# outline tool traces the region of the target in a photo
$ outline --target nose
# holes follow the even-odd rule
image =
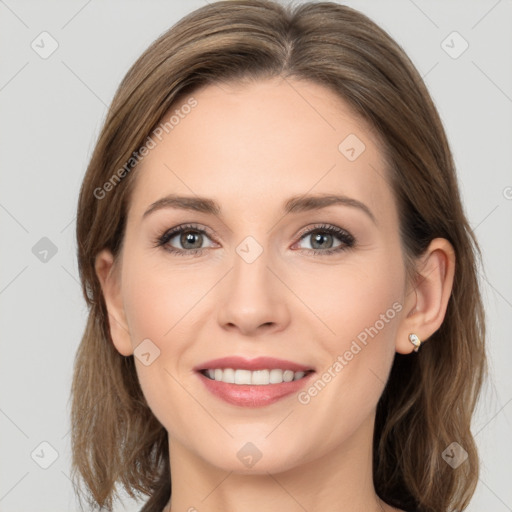
[[[243,253],[235,253],[232,269],[223,281],[218,310],[218,322],[225,331],[236,331],[247,336],[254,336],[278,332],[286,328],[290,321],[290,317],[287,300],[291,293],[283,282],[287,282],[284,275],[280,275],[278,262],[272,262],[267,250],[263,250],[256,259],[244,258]]]

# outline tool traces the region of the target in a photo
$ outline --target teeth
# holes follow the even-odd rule
[[[252,373],[251,380],[251,384],[258,385],[265,385],[269,384],[269,371],[267,370],[260,370],[251,372]]]
[[[270,372],[269,377],[269,381],[271,384],[284,382],[283,381],[283,371],[278,369],[271,369]]]
[[[252,371],[246,370],[237,369],[234,374],[235,378],[235,384],[240,384],[238,385],[247,384],[251,384],[251,375]],[[218,376],[217,372],[221,372],[221,376],[220,379],[214,379],[217,380],[222,380],[222,375],[223,371],[221,370],[216,370],[216,377]]]
[[[278,384],[284,382],[289,382],[303,378],[306,373],[301,371],[295,372],[288,370],[275,369],[267,370],[269,369],[253,371],[241,369],[229,369],[209,369],[204,371],[204,374],[213,380],[226,383],[232,383],[240,385],[259,385]]]
[[[227,383],[235,383],[235,371],[232,369],[224,369],[222,373],[220,380]]]
[[[283,377],[282,377],[284,382],[290,382],[294,380],[294,372],[289,370],[287,370],[283,372]]]

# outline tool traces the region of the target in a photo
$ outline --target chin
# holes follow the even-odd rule
[[[249,437],[232,439],[223,444],[219,443],[212,449],[211,445],[202,452],[195,452],[210,464],[222,470],[241,474],[262,475],[286,472],[305,462],[308,458],[303,443],[291,445],[284,445],[280,442],[272,443],[262,435],[261,437],[255,436]],[[299,453],[297,449],[299,445],[302,449]]]

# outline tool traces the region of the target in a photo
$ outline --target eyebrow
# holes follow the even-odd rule
[[[355,199],[343,195],[323,194],[295,196],[290,198],[283,204],[283,213],[285,214],[316,210],[322,209],[332,205],[341,205],[356,208],[362,211],[377,225],[376,219],[374,215],[367,205]],[[203,213],[217,216],[221,216],[221,209],[218,203],[211,199],[197,196],[182,196],[170,194],[152,203],[143,215],[143,218],[158,210],[170,208],[197,211]]]

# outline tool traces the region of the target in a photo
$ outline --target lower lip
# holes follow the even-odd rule
[[[208,390],[213,394],[224,401],[234,405],[246,407],[260,407],[272,404],[294,393],[297,393],[306,383],[314,372],[312,372],[301,379],[294,381],[276,384],[262,385],[240,385],[221,382],[213,380],[198,372],[200,378]]]

